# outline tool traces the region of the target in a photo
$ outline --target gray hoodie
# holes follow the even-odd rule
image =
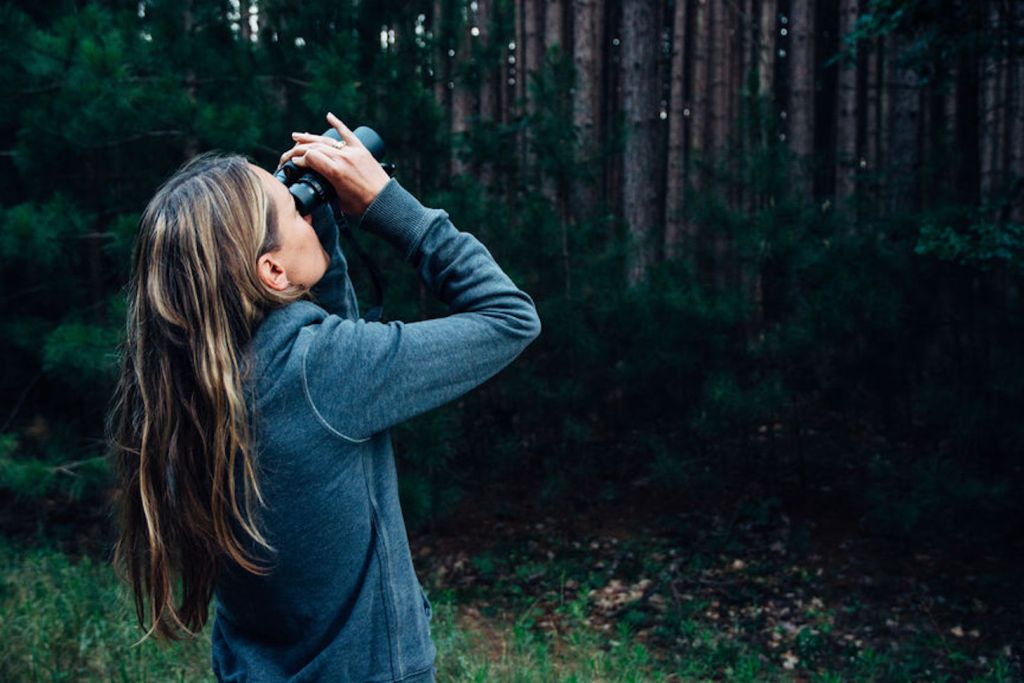
[[[269,553],[250,542],[244,546],[274,571],[262,578],[223,563],[215,588],[216,607],[212,635],[212,666],[219,681],[304,681],[417,682],[433,680],[434,647],[428,627],[432,609],[415,575],[399,498],[389,427],[462,396],[506,367],[541,331],[534,301],[514,284],[474,235],[457,230],[444,210],[427,208],[392,178],[362,216],[357,228],[384,238],[416,269],[426,287],[451,308],[449,316],[418,322],[367,322],[361,318],[333,220],[315,214],[318,233],[330,221],[327,240],[332,264],[314,290],[319,304],[301,300],[268,313],[251,341],[252,372],[248,383],[259,479],[267,508],[255,507],[257,524],[277,553]]]

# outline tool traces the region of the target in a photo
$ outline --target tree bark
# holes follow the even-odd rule
[[[889,79],[886,88],[890,94],[889,119],[889,133],[887,141],[887,155],[891,163],[887,164],[889,197],[888,205],[890,210],[913,209],[919,205],[919,185],[917,180],[920,169],[919,159],[920,91],[917,85],[915,72],[900,62],[910,42],[910,38],[894,32],[891,53],[888,60]]]
[[[711,43],[709,57],[711,82],[710,83],[710,128],[709,147],[713,154],[715,163],[719,160],[719,155],[725,144],[728,124],[729,100],[730,95],[728,86],[730,59],[729,31],[726,5],[723,0],[711,1],[709,14]]]
[[[1009,157],[1008,172],[1020,183],[1024,183],[1024,57],[1018,49],[1013,52],[1011,64],[1011,80],[1009,86],[1011,97]],[[1018,186],[1013,202],[1010,219],[1017,224],[1024,222],[1024,199],[1021,195],[1024,189]],[[1024,17],[1024,3],[1017,2],[1014,6],[1013,26],[1019,25]]]
[[[604,4],[604,17],[605,65],[601,71],[602,79],[602,89],[605,95],[602,99],[602,119],[606,131],[610,132],[612,126],[618,127],[622,117],[623,87],[622,51],[621,47],[622,7],[620,3]],[[623,210],[622,196],[623,190],[623,157],[620,153],[609,157],[603,166],[603,199],[610,213],[621,215]]]
[[[666,188],[664,253],[667,259],[675,259],[679,254],[684,222],[684,193],[687,161],[685,133],[686,119],[684,115],[685,99],[686,42],[688,38],[686,27],[688,3],[684,0],[676,0],[673,15],[672,48],[670,67],[670,96],[668,110],[668,150]],[[685,244],[681,247],[693,247]]]
[[[451,60],[448,55],[449,41],[446,29],[444,12],[445,6],[444,0],[433,0],[432,7],[432,35],[434,42],[433,88],[435,98],[441,110],[443,122],[446,130],[452,131],[452,92],[448,85],[451,80]],[[448,176],[452,173],[450,156],[447,163]]]
[[[480,65],[482,71],[479,92],[480,120],[491,126],[501,119],[498,109],[498,97],[501,86],[501,78],[502,70],[499,65],[492,63],[487,63]],[[493,24],[493,13],[491,0],[477,0],[478,9],[476,18],[479,35],[477,39],[481,45],[489,48],[495,38],[492,34]],[[494,182],[494,168],[492,162],[485,162],[480,169],[480,180],[487,187],[491,187]],[[493,51],[497,54],[502,54],[502,51]]]
[[[535,115],[538,107],[531,83],[531,75],[541,70],[543,62],[544,49],[543,40],[544,34],[542,24],[544,13],[543,0],[525,0],[524,7],[524,35],[526,44],[521,56],[525,58],[520,75],[524,80],[523,84],[526,104],[527,117]],[[532,138],[531,131],[527,130],[524,139],[524,167],[527,178],[533,178],[536,171],[536,156],[532,148]]]
[[[460,175],[468,172],[468,166],[461,158],[458,152],[469,129],[471,118],[475,112],[475,93],[463,77],[466,66],[472,59],[470,47],[470,37],[468,17],[468,3],[464,0],[457,0],[459,10],[456,18],[457,36],[454,61],[455,68],[454,88],[452,92],[452,124],[451,128],[453,136],[452,155],[452,175]]]
[[[527,105],[527,112],[531,114],[536,111],[536,103],[530,88],[530,74],[539,70],[542,64],[544,51],[543,40],[543,33],[541,29],[541,22],[544,16],[542,4],[543,0],[524,0],[524,26],[525,48],[522,55],[524,58],[520,74],[524,79],[525,94]]]
[[[659,3],[654,0],[624,0],[622,28],[623,107],[627,126],[627,140],[623,162],[623,193],[624,215],[628,224],[633,243],[628,262],[627,281],[631,287],[642,281],[654,259],[651,234],[659,222],[659,199],[661,174],[659,168],[658,142],[660,103],[657,75],[658,19]]]
[[[864,138],[863,143],[864,155],[864,162],[861,166],[861,171],[869,171],[872,175],[876,174],[879,168],[879,154],[878,145],[879,129],[878,125],[881,93],[879,72],[880,68],[880,48],[878,44],[874,44],[867,50],[866,63],[865,88]]]
[[[799,162],[794,185],[798,192],[810,196],[813,191],[813,175],[811,169],[814,134],[814,81],[816,74],[814,58],[814,0],[792,0],[788,29],[790,37],[789,66],[789,95],[787,108],[788,134],[789,145]]]
[[[1010,58],[1010,52],[1012,48],[1008,48],[1001,54],[999,76],[1000,80],[999,116],[999,133],[1000,143],[999,147],[998,174],[1000,188],[1004,191],[1010,190],[1007,183],[1011,176],[1012,142],[1012,121],[1013,109],[1012,102],[1015,94],[1012,87],[1014,80],[1012,72],[1013,64]],[[1010,10],[1010,4],[1006,4],[1001,17],[1004,28],[1012,19],[1012,14],[1008,16],[1005,12]]]
[[[776,55],[776,37],[778,33],[778,21],[777,0],[761,0],[760,17],[759,46],[758,75],[759,94],[774,101],[774,88],[775,80],[774,75]]]
[[[709,13],[708,0],[692,0],[694,13],[692,38],[693,44],[693,68],[690,117],[689,116],[690,147],[695,159],[702,164],[704,163],[704,151],[708,146],[708,125],[710,105],[709,94],[710,61],[709,38]],[[704,184],[704,171],[691,165],[690,178],[691,184],[698,189]]]
[[[858,155],[857,144],[857,69],[855,64],[842,62],[838,66],[838,101],[836,127],[836,202],[842,202],[850,198],[855,192]],[[859,11],[858,0],[841,0],[839,11],[840,31],[839,36],[841,49],[845,37],[851,34],[855,25]]]
[[[563,0],[545,0],[544,7],[544,46],[546,50],[556,45],[564,46],[563,28],[564,22],[564,5]]]
[[[514,105],[513,109],[517,118],[525,116],[526,112],[527,83],[526,70],[526,4],[534,0],[515,0],[515,14],[514,18],[515,28],[515,48],[512,52],[514,62],[509,70],[510,78],[514,80],[512,86]],[[526,157],[526,136],[520,127],[516,133],[515,145],[518,171],[522,176]]]
[[[594,207],[597,202],[597,179],[590,174],[593,165],[588,160],[595,158],[600,137],[601,78],[600,74],[603,46],[601,21],[602,9],[597,0],[573,0],[573,59],[576,72],[575,92],[573,98],[573,123],[577,136],[577,149],[581,158],[576,159],[578,168],[588,170],[586,176],[579,172],[575,173],[570,194],[571,213],[577,221],[582,220]]]
[[[544,59],[546,59],[548,51],[557,47],[560,51],[564,44],[563,33],[563,24],[564,6],[562,0],[545,0],[543,33],[544,37]],[[545,172],[541,179],[541,192],[552,204],[561,204],[559,193],[559,179]],[[564,219],[564,211],[560,211]]]

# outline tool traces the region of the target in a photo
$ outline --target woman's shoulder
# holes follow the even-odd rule
[[[302,299],[271,310],[266,314],[258,327],[254,336],[267,335],[272,335],[280,330],[307,325],[313,323],[320,322],[329,315],[325,309],[313,301]]]
[[[329,313],[312,301],[300,300],[272,310],[266,314],[255,330],[247,350],[252,356],[255,364],[258,368],[265,369],[269,366],[284,363],[294,350],[302,335],[304,329],[320,324],[329,317]]]

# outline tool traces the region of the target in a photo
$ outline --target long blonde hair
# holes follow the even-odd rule
[[[178,628],[195,637],[206,623],[219,561],[227,556],[252,573],[267,573],[250,559],[231,527],[233,519],[255,542],[273,551],[254,521],[252,495],[264,505],[256,475],[243,383],[248,369],[242,350],[267,311],[309,295],[300,289],[277,293],[262,285],[257,273],[257,257],[277,248],[277,220],[273,204],[245,157],[206,153],[191,160],[161,186],[141,216],[127,295],[128,305],[119,379],[109,415],[108,431],[117,478],[118,538],[112,559],[119,576],[131,584],[139,625],[159,640],[178,640]],[[235,495],[235,467],[239,458],[244,469],[244,516]],[[173,587],[180,576],[182,603],[176,608]],[[146,629],[146,598],[152,626]]]

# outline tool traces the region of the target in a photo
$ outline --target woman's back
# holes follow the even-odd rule
[[[400,506],[389,427],[457,397],[502,370],[539,334],[540,326],[532,300],[503,273],[484,246],[472,236],[454,228],[444,211],[425,208],[392,178],[363,215],[359,227],[387,239],[417,269],[425,285],[451,307],[451,316],[416,323],[360,321],[335,233],[330,267],[315,292],[321,305],[301,300],[272,311],[259,326],[247,350],[253,362],[248,382],[258,476],[266,505],[255,508],[257,524],[276,553],[270,553],[253,542],[246,548],[273,570],[261,577],[226,563],[217,580],[212,662],[219,681],[408,681],[431,680],[435,650],[429,632],[430,607],[415,575]]]

